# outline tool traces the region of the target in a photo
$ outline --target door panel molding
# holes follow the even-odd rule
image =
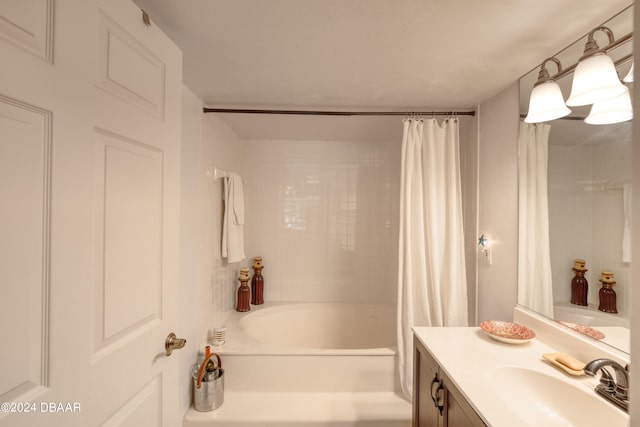
[[[4,5],[0,5],[0,37],[30,53],[39,56],[49,63],[53,63],[53,35],[54,7],[53,0],[3,0]],[[33,5],[33,9],[28,8]]]
[[[0,192],[5,200],[0,210],[0,227],[2,238],[0,242],[0,271],[5,287],[0,288],[0,299],[9,302],[0,314],[0,324],[6,325],[4,337],[7,343],[4,353],[9,368],[0,380],[0,400],[7,401],[29,394],[49,384],[50,264],[51,178],[52,113],[38,107],[0,94]]]
[[[126,403],[109,416],[105,422],[100,425],[103,427],[130,426],[161,426],[162,414],[162,374],[160,373],[131,397],[126,399]]]
[[[108,16],[101,10],[98,14],[98,64],[96,80],[97,86],[130,104],[164,121],[165,109],[165,99],[166,67],[165,63]]]
[[[162,150],[97,127],[95,131],[95,204],[94,208],[95,246],[94,325],[93,331],[94,359],[114,350],[151,326],[155,321],[163,319],[162,306],[163,276],[163,216],[164,194],[163,181],[164,171]]]

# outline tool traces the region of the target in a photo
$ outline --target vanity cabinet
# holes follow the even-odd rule
[[[413,388],[414,392],[413,407],[413,427],[482,427],[486,426],[482,420],[477,414],[461,393],[443,371],[422,343],[414,337],[414,377]]]

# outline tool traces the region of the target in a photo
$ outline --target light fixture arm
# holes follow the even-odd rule
[[[603,26],[599,26],[591,31],[588,36],[583,55],[580,59],[581,60],[590,56],[601,53],[605,53],[605,49],[600,49],[594,37],[594,36],[597,31],[601,31],[606,34],[608,38],[608,42],[607,46],[614,44],[615,38],[612,30],[607,27]]]
[[[534,87],[546,82],[554,80],[550,75],[546,67],[546,63],[550,61],[554,62],[556,65],[558,70],[556,74],[560,74],[562,71],[562,66],[560,61],[555,57],[549,57],[543,61],[541,65],[539,70],[538,79],[534,85]]]

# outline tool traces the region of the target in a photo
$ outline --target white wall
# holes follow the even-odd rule
[[[469,319],[469,325],[474,327],[477,323],[477,260],[478,222],[478,122],[477,118],[460,117],[460,159],[461,181],[461,193],[463,209],[463,219],[465,246],[465,257],[467,280]]]
[[[203,220],[202,203],[202,172],[199,166],[202,148],[201,131],[202,104],[199,98],[183,85],[182,104],[181,182],[180,258],[180,288],[179,297],[180,329],[175,331],[179,336],[188,339],[185,348],[175,353],[179,358],[180,368],[179,379],[180,413],[185,414],[191,403],[191,366],[196,362],[196,355],[201,343],[206,305],[201,303],[201,291],[206,283],[203,279],[202,258],[199,248],[203,245],[202,226]]]
[[[478,107],[479,117],[479,184],[478,233],[488,234],[493,242],[491,265],[486,264],[482,258],[478,258],[478,320],[511,320],[513,309],[517,301],[518,208],[517,169],[517,146],[519,117],[518,96],[518,82],[515,82],[504,91],[484,102]]]

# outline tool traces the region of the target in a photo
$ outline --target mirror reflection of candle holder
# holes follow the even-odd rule
[[[588,271],[585,267],[585,261],[581,259],[576,259],[574,262],[574,267],[571,269],[574,271],[575,275],[571,283],[571,303],[576,305],[587,306],[588,304],[587,300],[588,290],[588,282],[584,275]]]
[[[604,270],[601,273],[601,278],[598,280],[602,283],[602,287],[599,291],[599,303],[598,310],[609,313],[617,313],[616,300],[616,292],[611,288],[616,283],[613,272]]]

